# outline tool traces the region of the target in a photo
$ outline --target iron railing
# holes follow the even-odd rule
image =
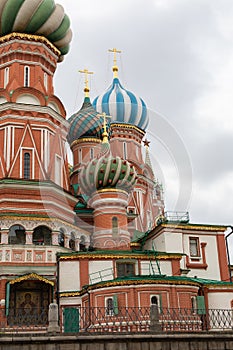
[[[70,325],[72,330],[72,322],[78,322],[76,329],[79,332],[95,332],[100,333],[117,332],[150,332],[156,329],[157,331],[174,332],[196,332],[218,330],[233,330],[233,310],[210,310],[206,311],[202,310],[166,308],[158,308],[156,315],[153,317],[150,307],[146,308],[146,307],[137,308],[135,307],[111,309],[105,308],[97,308],[93,307],[89,308],[83,308],[78,308],[77,317],[69,320],[62,320]],[[69,332],[69,326],[67,331],[65,332]]]
[[[233,310],[227,309],[216,309],[202,310],[153,307],[119,307],[115,305],[111,307],[64,307],[60,320],[61,332],[68,333],[82,333],[86,332],[91,333],[126,333],[155,332],[189,332],[218,331],[226,331],[233,330]],[[48,326],[48,309],[43,309],[33,308],[29,310],[21,309],[9,309],[7,316],[4,311],[0,312],[0,334],[7,333],[19,333],[28,332],[33,333],[40,332],[47,332]],[[69,310],[73,312],[64,312]]]
[[[0,315],[0,332],[3,333],[9,332],[10,333],[18,333],[26,331],[27,332],[46,332],[48,325],[48,309],[42,308],[10,308],[6,314],[5,310],[1,310]]]

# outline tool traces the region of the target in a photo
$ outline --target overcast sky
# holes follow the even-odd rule
[[[154,165],[154,173],[163,183],[165,192],[166,210],[189,210],[192,223],[204,223],[233,225],[233,162],[232,158],[233,138],[233,0],[73,0],[57,0],[65,9],[71,20],[73,35],[71,48],[63,63],[59,64],[56,74],[55,85],[55,92],[62,100],[69,116],[80,108],[83,97],[83,79],[77,70],[87,68],[95,73],[91,79],[91,97],[93,98],[104,91],[112,81],[112,56],[107,49],[115,47],[123,51],[118,60],[120,80],[125,87],[142,97],[150,110],[150,122],[147,132],[147,137],[151,142],[151,159]]]

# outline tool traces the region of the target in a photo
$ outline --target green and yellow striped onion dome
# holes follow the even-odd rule
[[[115,188],[124,190],[128,192],[130,191],[136,182],[137,176],[134,166],[127,161],[122,159],[119,157],[114,157],[107,155],[94,159],[81,169],[79,177],[79,182],[81,187],[83,191],[89,195],[99,190],[106,189]]]
[[[13,32],[43,36],[49,40],[61,53],[61,55],[67,54],[69,50],[69,45],[72,38],[72,32],[70,28],[70,21],[68,17],[64,12],[63,6],[55,4],[54,0],[0,0],[0,35],[4,36]]]

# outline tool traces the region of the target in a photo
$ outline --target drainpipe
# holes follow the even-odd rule
[[[230,281],[232,284],[231,266],[230,259],[230,256],[228,244],[228,238],[233,232],[233,226],[227,226],[231,228],[231,232],[226,235],[225,237],[227,252],[228,262],[228,266]]]
[[[60,273],[60,255],[59,257],[58,252],[56,257],[57,263],[57,267],[56,276],[57,274],[56,278],[57,276],[56,280],[57,288],[56,293],[56,297],[59,313],[60,316],[60,302],[59,293]]]

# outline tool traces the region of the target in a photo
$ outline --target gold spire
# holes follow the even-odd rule
[[[111,116],[110,115],[106,115],[106,113],[104,112],[101,114],[96,115],[102,117],[103,117],[104,121],[104,122],[103,126],[104,130],[102,134],[103,139],[102,143],[108,143],[108,134],[106,124],[107,124],[106,122],[106,118],[111,118]]]
[[[89,69],[85,69],[83,70],[79,70],[79,72],[85,74],[85,86],[84,90],[85,94],[85,97],[89,97],[89,93],[90,89],[89,88],[89,84],[88,75],[93,74],[94,73],[87,70]]]
[[[117,53],[121,53],[121,51],[116,49],[117,48],[112,48],[114,49],[109,49],[108,51],[114,54],[114,58],[113,60],[114,64],[112,68],[113,69],[114,77],[115,78],[119,77],[118,76],[118,72],[117,59]]]

